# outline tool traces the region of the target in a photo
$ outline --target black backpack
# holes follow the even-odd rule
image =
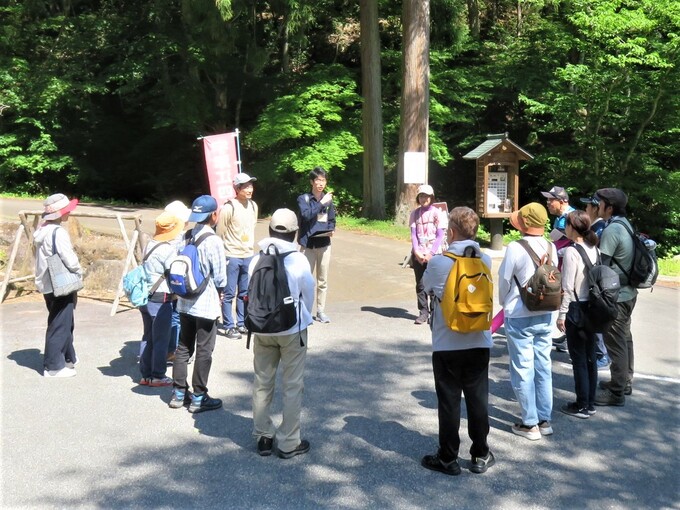
[[[625,222],[621,221],[613,220],[612,223],[617,223],[622,225],[628,232],[632,238],[634,249],[632,267],[628,270],[622,267],[616,259],[612,258],[613,262],[621,269],[627,278],[630,285],[635,288],[640,289],[652,288],[659,274],[656,254],[654,248],[649,248],[645,242],[650,239],[643,234],[634,234]],[[652,242],[655,248],[656,244]]]
[[[520,295],[523,302],[529,311],[553,311],[558,310],[561,304],[563,291],[561,286],[562,278],[561,273],[558,268],[551,264],[551,251],[552,243],[548,242],[548,252],[540,259],[524,238],[517,241],[527,252],[536,268],[535,272],[524,286],[520,284],[516,276],[513,277],[519,289]]]
[[[585,265],[585,272],[588,288],[588,299],[585,311],[585,321],[584,325],[586,330],[595,333],[604,333],[616,318],[618,314],[617,301],[620,289],[619,275],[610,267],[602,264],[600,254],[598,250],[596,263],[593,265],[582,246],[575,244],[574,246],[580,255]]]
[[[294,252],[280,253],[272,243],[265,251],[260,251],[259,258],[249,282],[246,302],[245,317],[245,324],[248,330],[247,347],[249,349],[251,333],[278,333],[288,330],[296,324],[298,317],[296,313],[295,301],[290,291],[284,264],[285,257]],[[300,337],[301,346],[305,345]]]

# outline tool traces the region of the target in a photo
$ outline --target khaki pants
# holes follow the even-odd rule
[[[300,443],[300,418],[304,388],[303,376],[307,349],[307,328],[298,333],[272,336],[254,335],[254,370],[253,411],[254,425],[253,434],[257,440],[263,436],[276,439],[278,448],[285,453],[294,450]],[[283,418],[278,430],[273,424],[270,413],[270,409],[275,387],[276,373],[280,363],[282,370],[283,402]],[[300,346],[300,335],[304,344]]]
[[[303,248],[302,252],[306,257],[309,262],[312,273],[316,275],[317,283],[317,313],[324,312],[327,292],[327,280],[330,263],[331,253],[331,245],[320,248]]]

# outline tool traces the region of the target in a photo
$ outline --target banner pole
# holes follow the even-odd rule
[[[235,129],[236,141],[237,158],[237,162],[239,170],[239,173],[243,172],[242,171],[241,157],[240,150],[240,140],[239,129]]]

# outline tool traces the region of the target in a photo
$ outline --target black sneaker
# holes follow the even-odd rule
[[[471,465],[469,469],[471,472],[479,474],[484,473],[488,470],[487,469],[495,464],[495,458],[492,452],[490,450],[486,457],[472,457],[471,461]]]
[[[555,348],[557,352],[568,352],[568,348],[566,338],[563,340],[557,339],[553,339],[553,345]]]
[[[247,335],[248,333],[248,329],[243,325],[237,326],[237,330],[240,334]]]
[[[257,451],[260,456],[269,456],[272,454],[273,446],[273,439],[265,436],[261,436],[258,441],[257,446]]]
[[[226,330],[226,337],[230,339],[241,339],[241,333],[235,328],[230,328]]]
[[[621,395],[616,395],[611,392],[609,388],[607,388],[599,391],[596,395],[594,404],[597,406],[625,406],[625,396]]]
[[[622,393],[626,396],[628,396],[632,395],[632,384],[631,382],[627,382],[624,388],[624,392]],[[609,390],[610,388],[610,381],[600,381],[599,386],[601,389],[605,390]]]
[[[302,440],[300,444],[293,450],[288,452],[284,452],[280,450],[278,452],[278,456],[283,459],[289,459],[295,456],[307,453],[310,449],[310,443],[306,440]]]
[[[189,407],[192,400],[192,396],[191,392],[187,391],[185,392],[177,390],[174,390],[170,401],[168,405],[170,408],[177,409],[184,407]]]
[[[222,407],[222,401],[219,399],[211,398],[207,393],[200,395],[193,394],[190,405],[188,411],[192,413],[198,413],[218,409]]]
[[[582,419],[586,419],[590,417],[590,413],[586,407],[580,408],[576,402],[570,402],[561,407],[561,412],[568,415]]]
[[[591,416],[597,413],[597,411],[595,407],[593,405],[589,405],[587,408],[587,411],[590,416]]]
[[[438,454],[424,456],[421,460],[421,465],[427,469],[444,473],[445,474],[455,476],[461,474],[461,468],[456,459],[449,462],[443,462]]]

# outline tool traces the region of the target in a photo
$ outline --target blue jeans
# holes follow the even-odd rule
[[[227,257],[227,285],[223,293],[222,305],[223,325],[226,329],[233,328],[237,325],[244,326],[244,300],[247,293],[249,279],[248,276],[248,267],[253,257],[241,258],[231,258]],[[232,304],[235,297],[237,297],[236,308],[236,322],[234,322],[232,311]]]
[[[518,318],[505,318],[505,326],[510,362],[510,376],[511,384],[521,409],[522,423],[527,426],[533,426],[543,420],[550,421],[552,410],[552,383],[551,360],[550,356],[552,344],[551,335],[551,312],[535,316]]]
[[[168,339],[170,335],[170,327],[172,311],[172,304],[169,300],[168,302],[160,303],[149,302],[145,305],[139,308],[142,316],[144,327],[143,341],[145,344],[140,360],[140,370],[142,378],[147,378],[151,377],[160,379],[166,377],[167,363],[167,353]]]

